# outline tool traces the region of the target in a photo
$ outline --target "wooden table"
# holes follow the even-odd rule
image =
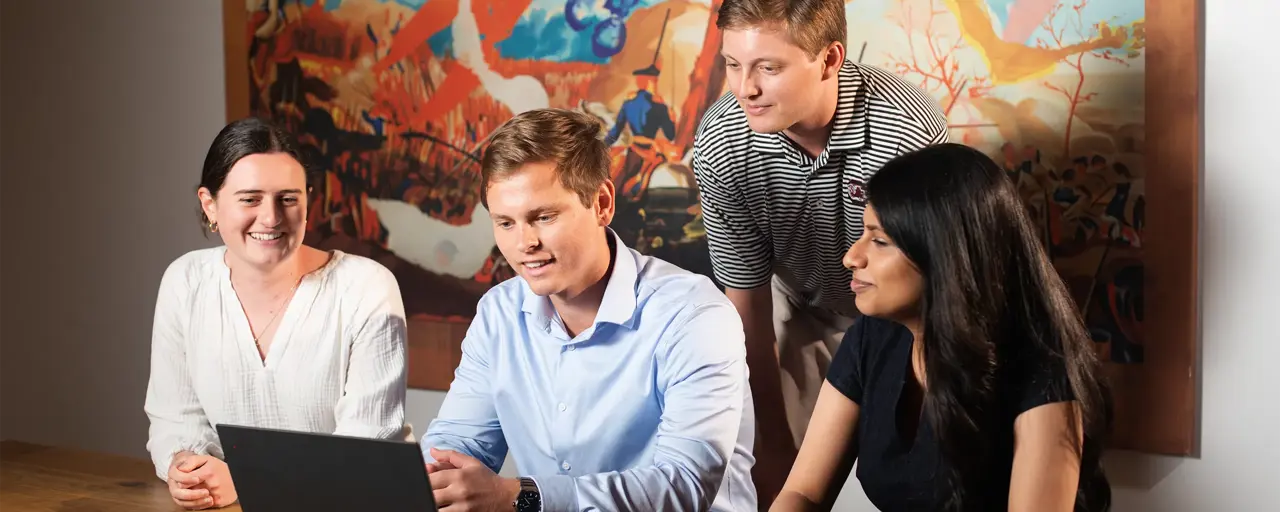
[[[0,445],[0,510],[8,512],[43,511],[74,512],[138,512],[159,511],[170,512],[184,510],[171,500],[166,485],[156,477],[152,463],[148,460],[4,440]],[[233,505],[219,510],[240,511],[239,505]]]

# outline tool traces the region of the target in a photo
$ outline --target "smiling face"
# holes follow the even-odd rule
[[[778,27],[764,26],[750,26],[725,30],[723,34],[723,56],[726,62],[726,79],[739,104],[745,111],[750,128],[757,133],[777,133],[810,119],[818,119],[827,90],[825,80],[833,78],[843,60],[843,46],[836,42],[815,56],[790,41],[785,31]]]
[[[868,204],[864,213],[864,231],[860,239],[853,244],[843,258],[843,264],[854,272],[851,287],[856,296],[855,301],[858,311],[865,315],[901,321],[920,318],[924,287],[924,278],[916,266],[894,243],[882,229],[874,209]]]
[[[494,233],[497,244],[504,257],[537,295],[569,300],[598,282],[600,274],[608,267],[610,254],[603,235],[603,228],[611,222],[614,212],[612,183],[603,181],[590,206],[584,205],[580,196],[563,185],[553,163],[531,163],[500,179],[490,183],[486,193],[489,212],[494,224]]]
[[[211,222],[217,223],[218,232],[227,247],[228,258],[261,269],[273,268],[296,254],[303,241],[306,218],[306,176],[303,166],[287,153],[260,153],[243,157],[233,165],[219,190],[213,192],[203,186],[198,192],[203,210]]]

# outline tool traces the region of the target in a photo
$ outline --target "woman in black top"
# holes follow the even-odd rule
[[[1106,431],[1110,415],[1101,369],[1078,311],[1046,254],[1012,183],[988,156],[961,144],[938,144],[898,157],[877,173],[866,186],[865,232],[842,260],[853,272],[852,286],[861,318],[852,325],[832,362],[795,465],[772,511],[829,509],[856,459],[858,478],[871,501],[881,510],[1056,511],[1109,509],[1110,489],[1098,463],[1100,436]]]

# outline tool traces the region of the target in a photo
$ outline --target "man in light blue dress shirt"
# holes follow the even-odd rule
[[[482,197],[492,219],[498,248],[519,275],[486,292],[462,344],[463,356],[439,413],[421,440],[437,502],[443,511],[453,504],[476,510],[614,511],[756,511],[758,506],[751,476],[754,416],[748,381],[742,323],[730,301],[706,278],[627,248],[608,226],[615,210],[615,192],[609,176],[610,157],[597,120],[585,114],[545,108],[517,115],[493,133],[482,163]],[[522,478],[508,480],[497,475],[510,449]]]

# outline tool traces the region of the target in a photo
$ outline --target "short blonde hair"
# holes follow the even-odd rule
[[[835,41],[847,46],[847,25],[843,0],[724,0],[718,12],[717,26],[721,31],[753,27],[781,25],[791,42],[805,51],[813,58]]]
[[[603,124],[596,118],[585,113],[562,109],[547,108],[528,111],[515,116],[499,127],[491,136],[481,162],[481,203],[488,208],[487,192],[491,183],[502,180],[516,173],[528,164],[549,163],[553,165],[562,186],[576,193],[585,206],[591,207],[601,183],[609,181],[611,160],[608,147],[603,140]]]

